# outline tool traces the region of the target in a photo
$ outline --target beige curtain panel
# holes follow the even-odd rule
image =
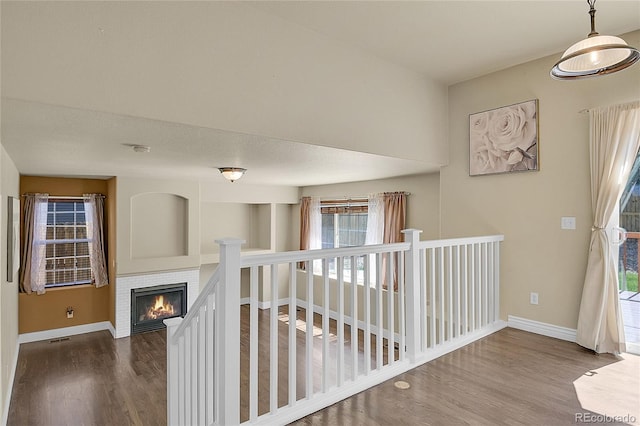
[[[612,242],[612,220],[631,170],[640,145],[640,100],[632,103],[590,110],[590,157],[592,208],[594,221],[592,229],[588,261],[579,315],[577,333],[577,343],[599,353],[617,353],[625,351],[624,331],[618,297],[618,281],[615,251],[619,247]]]
[[[404,238],[402,232],[405,226],[406,216],[406,201],[407,197],[405,192],[389,192],[383,194],[384,206],[384,226],[383,243],[390,243],[403,242]],[[394,254],[392,259],[393,283],[393,288],[396,292],[398,288],[398,271],[397,267],[398,263],[397,254]],[[389,254],[383,254],[383,288],[388,288],[387,269],[387,263],[389,260]]]
[[[104,197],[100,194],[84,194],[84,200],[87,228],[87,236],[89,240],[89,250],[92,280],[96,287],[101,287],[109,284],[108,277],[105,252],[104,217]]]
[[[22,244],[19,279],[19,292],[45,294],[45,255],[46,225],[48,198],[48,194],[27,194],[24,196],[22,232],[24,236]]]

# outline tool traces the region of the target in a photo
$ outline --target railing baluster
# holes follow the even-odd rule
[[[492,323],[495,321],[494,316],[494,252],[492,243],[487,243],[488,261],[488,268],[489,266],[487,283],[488,291],[488,299],[487,303],[488,319],[488,323]]]
[[[468,272],[469,274],[468,261],[468,245],[464,245],[462,252],[462,315],[461,334],[466,336],[468,329],[468,297],[469,293],[468,288],[469,279]]]
[[[489,289],[488,274],[490,265],[488,258],[488,243],[484,242],[483,244],[483,258],[482,262],[484,266],[483,283],[483,295],[484,299],[483,304],[483,326],[488,324],[489,302],[488,287]]]
[[[427,263],[427,255],[428,249],[419,249],[419,263],[420,267],[419,278],[420,297],[419,314],[420,321],[422,322],[422,326],[420,330],[420,351],[425,352],[429,344],[429,328],[428,319],[429,315],[428,304],[428,286]],[[408,283],[409,286],[412,283]]]
[[[207,405],[206,396],[206,377],[199,374],[201,371],[205,371],[206,359],[206,306],[204,305],[199,308],[198,323],[198,361],[197,363],[198,367],[197,371],[198,389],[198,419],[197,424],[206,424],[206,409]]]
[[[494,277],[494,321],[498,321],[500,318],[500,262],[500,246],[499,242],[495,242],[494,245],[495,256]]]
[[[357,295],[358,291],[357,274],[358,271],[357,266],[357,258],[353,255],[350,260],[351,264],[351,286],[350,309],[351,323],[350,327],[351,337],[351,343],[350,347],[351,353],[351,380],[355,381],[358,375],[358,318],[357,303],[358,299]],[[365,283],[362,290],[366,291],[367,287]]]
[[[191,346],[191,409],[192,423],[197,425],[198,421],[197,415],[199,411],[198,406],[199,397],[198,396],[198,383],[199,379],[198,374],[198,354],[199,350],[198,333],[197,335],[198,329],[199,318],[196,317],[196,321],[191,328],[191,337],[192,341]]]
[[[476,293],[475,289],[476,285],[475,249],[475,244],[470,244],[470,269],[469,267],[470,274],[470,316],[471,324],[470,331],[474,331],[476,328],[476,308],[475,310],[476,303]]]
[[[460,254],[460,245],[455,245],[456,249],[454,254],[455,258],[455,265],[454,269],[455,281],[455,300],[454,304],[455,318],[455,337],[460,337],[461,321],[461,298],[460,294],[461,280],[460,273],[461,269]]]
[[[364,260],[364,285],[363,289],[364,293],[364,336],[364,370],[366,376],[371,372],[371,270],[370,272],[371,264],[371,255],[365,255]]]
[[[297,342],[296,338],[297,314],[297,290],[296,267],[294,262],[289,262],[289,275],[290,279],[289,292],[289,346],[289,365],[288,372],[289,384],[288,388],[289,394],[289,406],[294,406],[297,399],[297,391],[296,387],[297,383],[296,366],[296,360]]]
[[[447,253],[446,261],[447,269],[447,316],[446,314],[447,322],[447,340],[452,340],[453,336],[453,271],[452,246],[448,245],[446,253]]]
[[[278,410],[278,339],[279,335],[278,326],[278,282],[277,265],[273,264],[270,265],[271,271],[271,294],[270,317],[270,413],[273,414]]]
[[[398,254],[398,300],[399,342],[399,360],[404,362],[406,351],[406,336],[405,299],[405,290],[406,286],[405,279],[405,261],[404,252],[400,251]],[[419,330],[419,321],[412,322],[412,327],[417,327]],[[419,309],[416,310],[418,311],[413,318],[419,317]],[[415,346],[419,344],[414,341]]]
[[[187,349],[185,341],[185,336],[183,335],[179,337],[178,363],[179,367],[178,386],[178,392],[180,396],[178,404],[178,415],[179,419],[178,424],[183,425],[187,424],[186,421],[186,398],[185,393],[186,385],[185,381],[188,373],[186,369],[185,358],[185,354]]]
[[[249,419],[253,422],[258,416],[258,377],[259,371],[258,366],[259,344],[258,313],[258,278],[259,266],[254,266],[250,268],[250,320],[249,335],[250,341],[249,382]]]
[[[436,343],[436,304],[437,306],[436,295],[436,249],[431,247],[430,252],[430,260],[429,264],[430,276],[429,284],[430,298],[429,305],[430,303],[430,346],[431,348],[435,347]]]
[[[314,327],[314,308],[313,269],[313,261],[306,261],[307,292],[306,325],[306,333],[305,337],[306,353],[306,398],[309,399],[313,396],[313,385],[314,379],[313,374],[314,370],[313,365],[313,349]]]
[[[388,262],[387,263],[387,327],[388,331],[387,346],[387,352],[388,364],[390,365],[395,362],[395,343],[394,334],[395,330],[394,317],[394,300],[395,296],[394,257],[394,253],[390,251],[387,255]]]
[[[214,373],[214,337],[213,333],[214,327],[214,308],[215,294],[213,292],[207,296],[206,307],[206,361],[205,373],[206,387],[206,395],[207,417],[206,424],[210,424],[214,422],[214,402],[216,399],[214,393],[215,374]]]
[[[336,373],[337,377],[337,384],[339,387],[343,385],[344,381],[344,352],[345,348],[344,335],[344,264],[345,262],[344,257],[337,257],[337,276],[338,280],[337,301],[337,369]]]
[[[383,273],[382,264],[382,257],[379,252],[376,256],[376,323],[377,327],[376,338],[376,367],[379,371],[383,366],[383,332],[384,328],[383,319],[383,307],[382,292],[383,282],[382,271]]]
[[[328,271],[328,258],[322,259],[323,287],[323,307],[322,330],[322,392],[325,393],[329,390],[329,341],[330,331],[329,324],[330,302],[329,274]]]
[[[191,385],[193,377],[192,365],[191,363],[192,359],[191,355],[193,351],[192,348],[192,341],[191,339],[192,335],[191,331],[192,327],[190,325],[185,332],[185,350],[184,359],[185,371],[184,378],[185,382],[184,387],[184,393],[185,397],[184,408],[185,415],[184,420],[186,425],[190,425],[193,424],[192,419],[192,409],[191,405],[192,401],[192,387]]]
[[[439,253],[438,279],[439,309],[439,328],[438,343],[441,344],[445,342],[445,290],[444,286],[445,282],[445,273],[444,260],[445,252],[443,247],[438,248]]]

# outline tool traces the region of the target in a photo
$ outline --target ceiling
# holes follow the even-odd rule
[[[314,145],[305,141],[292,141],[109,113],[85,110],[24,100],[2,98],[2,143],[21,173],[62,176],[129,176],[210,179],[222,179],[214,167],[242,165],[250,171],[236,184],[258,184],[304,186],[375,179],[437,171],[433,164]],[[589,32],[588,6],[584,0],[566,1],[476,1],[299,1],[271,1],[243,2],[248,6],[329,38],[350,49],[358,49],[383,60],[422,74],[446,86],[545,56],[558,54]],[[600,33],[616,35],[640,29],[640,1],[618,1],[600,0],[597,4],[597,28]],[[133,153],[132,142],[153,146],[150,153]],[[213,157],[218,164],[210,164]]]

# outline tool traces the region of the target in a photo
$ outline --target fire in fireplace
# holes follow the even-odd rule
[[[176,317],[186,315],[186,295],[187,283],[174,284],[135,289],[131,289],[131,334],[132,334],[164,328],[163,320],[167,318]]]

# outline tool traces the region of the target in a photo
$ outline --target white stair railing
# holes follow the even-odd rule
[[[339,401],[504,327],[499,318],[499,246],[502,236],[495,236],[419,242],[419,230],[406,230],[404,243],[325,250],[299,251],[240,257],[240,240],[220,240],[220,265],[185,317],[167,320],[168,425],[253,424],[286,424]],[[246,270],[245,279],[241,281],[241,270]]]

